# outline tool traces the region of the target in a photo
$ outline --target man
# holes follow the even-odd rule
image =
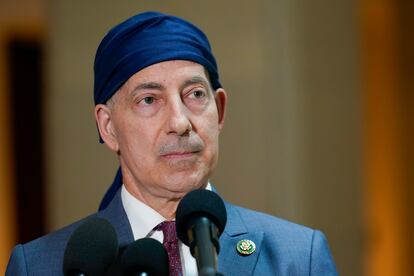
[[[134,240],[145,237],[151,237],[163,241],[165,233],[161,225],[168,223],[173,228],[176,208],[182,197],[194,189],[213,189],[208,180],[218,160],[218,136],[224,124],[227,98],[226,93],[220,84],[217,66],[206,37],[197,27],[179,18],[149,11],[133,17],[113,28],[102,41],[97,52],[95,62],[95,115],[100,137],[107,147],[118,155],[122,175],[106,196],[102,210],[94,215],[108,220],[115,228],[121,246],[125,246]],[[226,203],[228,220],[224,231],[220,238],[221,249],[218,260],[218,270],[225,275],[336,275],[335,267],[323,233],[273,217]],[[67,241],[79,222],[24,245],[17,245],[11,257],[6,275],[58,275],[62,273],[62,260]],[[170,275],[197,275],[196,262],[185,245],[179,242],[173,265],[170,253]]]

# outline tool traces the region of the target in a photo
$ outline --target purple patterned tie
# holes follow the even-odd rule
[[[179,250],[177,233],[176,232],[176,226],[175,221],[164,221],[155,227],[156,230],[162,230],[164,238],[163,240],[163,244],[168,254],[169,260],[169,276],[183,276]]]

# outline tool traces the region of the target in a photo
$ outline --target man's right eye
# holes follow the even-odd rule
[[[154,97],[149,96],[144,98],[143,99],[142,101],[146,104],[149,105],[153,103],[155,99]]]

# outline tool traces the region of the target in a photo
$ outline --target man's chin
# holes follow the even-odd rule
[[[168,181],[167,185],[169,190],[175,193],[180,194],[184,194],[184,195],[191,191],[196,189],[205,188],[207,184],[206,180],[195,179],[191,180],[191,176],[186,178],[174,179],[174,181]]]
[[[178,159],[168,160],[167,165],[169,169],[170,170],[171,170],[173,174],[175,173],[179,173],[181,172],[186,173],[186,172],[191,174],[195,171],[199,170],[198,165],[199,167],[199,161],[195,158],[181,158],[183,159]]]

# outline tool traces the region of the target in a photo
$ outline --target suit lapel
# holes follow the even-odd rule
[[[119,247],[122,248],[134,241],[132,230],[128,219],[122,204],[120,189],[119,189],[115,196],[108,206],[102,211],[98,213],[98,217],[99,216],[108,220],[114,227],[117,233],[118,239]]]
[[[221,249],[218,258],[218,270],[225,275],[252,275],[260,253],[264,232],[249,232],[237,209],[232,205],[226,202],[227,219],[227,223],[224,231],[220,238],[220,245]],[[256,246],[256,251],[249,255],[242,255],[237,251],[236,247],[239,241],[244,239],[249,240],[254,242]]]

